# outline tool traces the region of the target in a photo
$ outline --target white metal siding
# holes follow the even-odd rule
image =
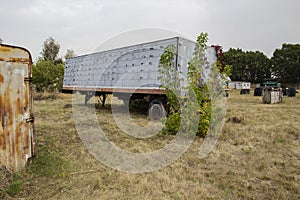
[[[165,49],[169,45],[174,45],[177,47],[178,42],[178,69],[186,76],[188,63],[193,54],[195,43],[191,41],[181,38],[171,38],[168,39],[142,44],[122,48],[85,55],[69,59],[66,61],[63,86],[66,87],[102,88],[151,88],[159,88],[158,71],[158,67],[160,58]],[[213,48],[209,48],[207,54],[208,62],[212,63],[217,59]],[[203,73],[208,74],[210,68],[206,66]]]

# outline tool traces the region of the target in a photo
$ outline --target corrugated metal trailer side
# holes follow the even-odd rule
[[[77,57],[69,59],[66,62],[64,76],[63,90],[95,91],[104,92],[114,92],[131,93],[135,90],[135,93],[158,94],[161,92],[159,86],[160,84],[157,78],[158,76],[158,66],[161,54],[162,54],[167,46],[172,44],[177,46],[178,38],[171,38],[169,39],[163,40],[126,47]]]
[[[152,94],[161,94],[160,83],[158,79],[159,74],[158,69],[160,58],[165,49],[169,45],[174,45],[177,49],[175,61],[178,69],[184,75],[186,75],[189,61],[193,54],[195,42],[179,37],[166,39],[115,49],[76,57],[67,59],[64,72],[63,91],[71,93],[74,91],[79,91],[105,93],[129,93]],[[207,50],[207,58],[209,63],[216,61],[216,53],[214,48],[210,47]],[[209,68],[203,69],[203,73],[208,74],[209,72]]]
[[[35,149],[34,147],[33,98],[32,94],[33,90],[32,81],[32,60],[29,51],[23,48],[0,44],[0,49],[0,119],[1,123],[0,132],[0,166],[5,166],[10,170],[17,171],[24,167],[29,158],[33,157]]]

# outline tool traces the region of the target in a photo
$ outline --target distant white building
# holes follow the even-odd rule
[[[234,81],[233,82],[229,82],[228,85],[229,89],[236,89],[240,90],[249,89],[249,91],[251,87],[251,83],[250,82]]]

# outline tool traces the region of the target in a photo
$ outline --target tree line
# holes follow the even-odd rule
[[[284,84],[300,84],[300,44],[282,44],[281,48],[274,51],[273,55],[270,59],[261,52],[257,51],[244,51],[241,49],[237,49],[231,48],[226,52],[224,52],[223,62],[228,65],[232,65],[232,74],[230,77],[232,81],[246,81],[254,83],[261,83],[267,79],[275,79],[280,82]]]

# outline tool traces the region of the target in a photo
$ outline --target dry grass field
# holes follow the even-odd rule
[[[157,171],[139,174],[131,174],[111,169],[101,164],[88,153],[77,134],[72,113],[72,95],[58,95],[56,99],[35,100],[35,120],[37,151],[37,156],[22,172],[10,174],[3,169],[1,170],[0,199],[142,199],[300,199],[300,96],[294,97],[284,97],[283,103],[270,105],[262,104],[261,97],[256,97],[252,95],[241,95],[236,91],[231,91],[227,101],[227,121],[224,126],[223,133],[213,151],[204,159],[198,159],[199,147],[204,139],[196,137],[191,146],[177,161],[166,167]],[[108,138],[121,148],[134,152],[148,152],[162,147],[171,140],[173,136],[157,135],[147,139],[136,139],[121,132],[113,121],[110,106],[97,109],[97,115],[102,127]],[[147,123],[146,116],[137,114],[133,116],[137,123]]]

